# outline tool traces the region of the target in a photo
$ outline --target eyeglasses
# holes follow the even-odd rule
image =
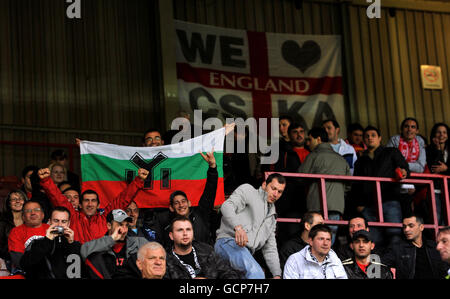
[[[161,137],[157,136],[156,137],[152,138],[154,137],[148,137],[144,140],[147,141],[148,141],[152,142],[153,140],[158,141],[162,140],[161,139]]]
[[[36,208],[32,209],[27,209],[23,210],[24,213],[39,212],[43,211],[42,210],[41,208]]]
[[[24,199],[20,197],[16,198],[10,198],[10,201],[13,202],[19,202],[24,201]]]

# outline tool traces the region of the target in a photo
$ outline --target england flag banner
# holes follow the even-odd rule
[[[179,99],[182,110],[191,113],[195,110],[202,110],[204,118],[215,117],[224,121],[228,118],[269,118],[287,114],[304,126],[305,130],[321,124],[322,119],[335,118],[340,124],[345,124],[345,113],[343,96],[341,62],[341,35],[303,35],[257,32],[224,28],[185,22],[176,20],[175,24],[176,30],[176,61]]]

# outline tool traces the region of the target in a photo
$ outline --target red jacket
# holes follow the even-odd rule
[[[70,227],[74,232],[74,239],[82,244],[91,240],[103,237],[107,233],[106,215],[111,211],[115,209],[121,209],[125,210],[133,198],[135,197],[139,190],[143,188],[144,183],[138,176],[128,185],[126,189],[122,192],[104,208],[104,213],[99,215],[98,211],[95,215],[89,217],[83,212],[75,210],[72,205],[55,184],[49,176],[40,182],[50,200],[51,204],[54,206],[64,206],[71,212],[70,221]]]

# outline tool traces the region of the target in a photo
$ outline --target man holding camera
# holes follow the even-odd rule
[[[62,206],[58,206],[53,209],[49,222],[50,226],[47,228],[45,237],[34,241],[29,248],[25,252],[22,257],[20,263],[21,267],[25,272],[26,279],[56,279],[81,278],[81,261],[80,252],[81,244],[74,240],[74,232],[70,227],[70,213],[68,209]]]

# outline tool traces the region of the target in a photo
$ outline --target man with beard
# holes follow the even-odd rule
[[[379,262],[380,261],[380,257],[376,255],[370,255],[375,246],[373,242],[369,231],[363,229],[353,233],[352,241],[350,245],[354,253],[353,257],[342,262],[349,279],[366,279],[370,278],[389,279],[393,278],[391,271],[387,266]]]
[[[194,241],[194,234],[192,222],[188,217],[179,215],[172,220],[170,233],[169,234],[170,238],[173,242],[173,247],[167,249],[167,276],[171,279],[237,279],[241,278],[241,273],[237,270],[231,267],[229,263],[217,255],[212,247],[208,244],[196,241]]]
[[[115,273],[127,265],[127,262],[131,255],[137,254],[139,248],[149,241],[142,237],[127,237],[129,223],[132,222],[132,218],[127,215],[126,212],[120,209],[116,209],[108,213],[106,218],[108,231],[106,236],[84,243],[81,248],[81,255],[87,266],[89,278],[111,279]]]

